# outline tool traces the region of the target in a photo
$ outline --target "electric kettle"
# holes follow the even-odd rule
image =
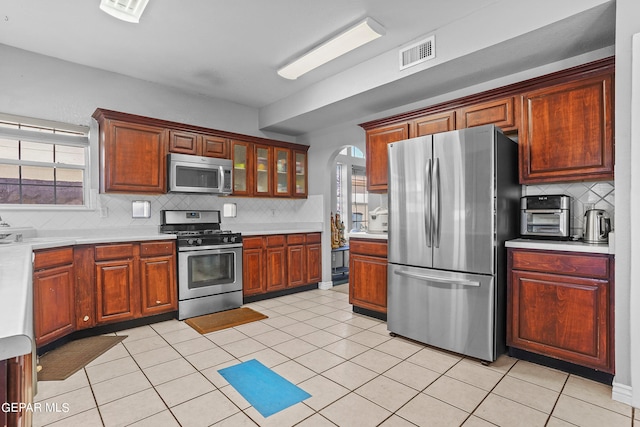
[[[606,217],[606,211],[599,209],[593,209],[585,212],[584,219],[583,232],[584,242],[589,243],[608,243],[608,235],[611,230],[610,218]]]

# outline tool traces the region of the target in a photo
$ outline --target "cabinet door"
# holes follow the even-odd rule
[[[387,191],[388,171],[388,161],[387,146],[389,143],[407,139],[409,134],[409,125],[406,123],[375,129],[367,130],[366,151],[367,190],[370,192],[379,192],[383,193]]]
[[[254,163],[254,182],[253,195],[258,196],[270,196],[273,194],[272,187],[272,179],[273,175],[272,166],[272,160],[273,152],[272,147],[260,145],[254,145],[254,157],[253,155]]]
[[[436,114],[432,114],[416,120],[412,121],[410,125],[411,138],[442,132],[450,131],[455,129],[455,118],[456,116],[454,111],[447,112]]]
[[[239,196],[251,195],[253,187],[252,179],[254,175],[252,174],[253,168],[252,158],[253,152],[253,144],[246,142],[233,140],[231,143],[232,147],[233,173],[233,183],[234,187],[233,194]]]
[[[175,254],[155,257],[140,259],[140,276],[142,311],[142,315],[152,315],[177,310],[177,285],[175,273]]]
[[[510,273],[507,336],[507,345],[607,372],[613,372],[609,338],[609,281],[553,274],[514,270]]]
[[[363,308],[383,313],[387,313],[387,262],[386,258],[382,258],[360,255],[352,252],[350,255],[349,288],[349,302],[354,305]]]
[[[34,302],[34,317],[36,341],[36,346],[42,346],[75,330],[75,309],[73,265],[67,265],[34,272],[33,280]]]
[[[97,323],[128,320],[135,318],[139,313],[139,299],[137,291],[134,259],[125,259],[123,260],[104,261],[96,263],[96,287]]]
[[[614,165],[613,132],[613,78],[611,74],[594,77],[557,85],[523,94],[523,123],[519,138],[520,183],[525,184],[548,182],[603,180],[613,180]]]
[[[75,289],[75,325],[77,330],[94,327],[96,323],[95,311],[95,290],[94,247],[90,245],[85,246],[76,246],[73,251],[74,257]]]
[[[456,118],[456,128],[461,129],[490,124],[494,124],[506,132],[510,131],[517,130],[517,119],[518,115],[516,111],[517,104],[514,97],[507,98],[485,102],[472,105],[462,108],[458,112]]]
[[[171,130],[169,134],[169,152],[196,155],[200,155],[199,142],[199,135],[193,132],[179,131],[175,131]]]
[[[280,246],[276,247],[266,247],[266,291],[269,292],[284,289],[287,284],[287,277],[286,260],[287,254],[284,246]]]
[[[229,158],[229,140],[225,138],[215,136],[207,135],[202,135],[201,140],[201,150],[202,156],[210,157],[223,158]]]
[[[292,168],[293,178],[292,180],[294,187],[292,188],[294,197],[307,197],[308,191],[307,162],[307,153],[302,151],[298,151],[294,150],[293,155],[295,164],[295,168]]]
[[[259,294],[266,292],[266,288],[264,280],[264,271],[265,267],[264,258],[264,252],[262,248],[257,249],[243,249],[243,295],[247,296]]]
[[[101,154],[104,167],[102,173],[102,192],[145,194],[161,194],[166,192],[166,164],[165,157],[167,149],[168,131],[159,127],[128,123],[109,119],[106,123],[102,140]]]
[[[321,243],[313,243],[311,244],[307,244],[306,249],[306,271],[307,275],[306,279],[306,283],[316,283],[322,281],[322,264],[321,260],[322,258]]]
[[[273,196],[288,197],[291,193],[291,175],[290,171],[291,159],[291,150],[286,148],[274,147],[273,151],[274,153],[274,161],[273,170],[275,171],[274,178],[274,187]]]
[[[287,265],[288,277],[287,286],[290,287],[300,286],[306,284],[306,279],[305,246],[302,244],[295,245],[287,245]]]

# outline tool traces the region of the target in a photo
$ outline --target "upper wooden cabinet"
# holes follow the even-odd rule
[[[388,158],[387,147],[389,143],[400,141],[409,138],[409,126],[407,122],[375,129],[367,130],[366,135],[366,160],[367,182],[367,190],[370,192],[386,192],[388,179]]]
[[[519,139],[520,167],[520,182],[526,184],[565,181],[612,180],[614,167],[613,138],[613,72],[564,83],[525,93],[523,97],[524,112],[523,124]]]
[[[168,132],[165,128],[115,120],[106,119],[100,122],[100,151],[102,172],[101,177],[101,192],[147,194],[162,194],[166,192],[166,165],[165,160]]]
[[[177,131],[171,130],[169,137],[169,152],[195,155],[209,157],[226,158],[230,158],[230,141],[225,138],[215,136],[184,131]]]
[[[387,144],[407,138],[494,123],[509,135],[518,137],[520,183],[525,184],[573,181],[613,180],[614,166],[613,110],[614,58],[610,57],[587,64],[417,110],[361,124],[366,133],[366,148],[368,191],[373,192],[387,192]]]
[[[231,147],[234,175],[234,196],[275,197],[307,197],[308,180],[307,169],[307,147],[294,145],[275,145],[261,144],[239,140],[231,140]]]
[[[518,115],[516,112],[517,106],[516,98],[512,96],[506,98],[484,102],[464,107],[458,110],[456,114],[456,129],[461,129],[490,124],[494,124],[502,129],[504,132],[517,131]]]
[[[412,121],[410,124],[410,137],[417,137],[437,133],[454,130],[456,125],[455,120],[456,114],[455,110],[442,113],[428,115]]]
[[[97,108],[93,115],[100,127],[100,162],[101,192],[141,194],[166,194],[166,154],[170,152],[220,158],[232,158],[234,167],[234,196],[286,197],[307,197],[308,180],[307,167],[307,156],[308,146],[178,123]]]

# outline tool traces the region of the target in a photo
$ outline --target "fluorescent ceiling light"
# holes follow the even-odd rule
[[[278,70],[277,73],[282,77],[293,80],[306,73],[336,58],[361,46],[385,34],[384,28],[371,18],[367,18],[308,52],[299,58]]]
[[[149,0],[101,0],[100,9],[110,15],[116,18],[127,22],[138,23],[141,16]]]

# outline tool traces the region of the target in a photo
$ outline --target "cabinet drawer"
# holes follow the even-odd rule
[[[73,263],[73,248],[69,247],[64,248],[47,250],[38,250],[33,253],[35,254],[34,261],[34,270],[38,270],[58,266],[65,265]]]
[[[101,245],[95,247],[95,261],[129,258],[134,256],[134,244],[116,244],[112,245]]]
[[[263,244],[263,238],[261,237],[243,237],[243,249],[261,249]]]
[[[304,234],[290,234],[292,235],[287,235],[287,245],[304,244],[306,240],[306,239]]]
[[[605,279],[609,278],[609,257],[606,255],[593,255],[571,254],[555,252],[524,251],[518,250],[512,250],[512,268],[515,270],[522,270],[562,274],[595,278],[601,278]]]
[[[271,236],[266,236],[266,247],[284,246],[285,242],[285,235],[269,235]]]
[[[321,241],[321,233],[310,233],[306,235],[306,243],[320,243]]]
[[[159,241],[157,242],[146,242],[140,244],[140,254],[142,257],[146,257],[162,255],[172,255],[175,250],[173,241]]]
[[[366,240],[360,240],[351,238],[349,242],[350,254],[356,254],[373,256],[387,258],[387,242],[382,242]]]

